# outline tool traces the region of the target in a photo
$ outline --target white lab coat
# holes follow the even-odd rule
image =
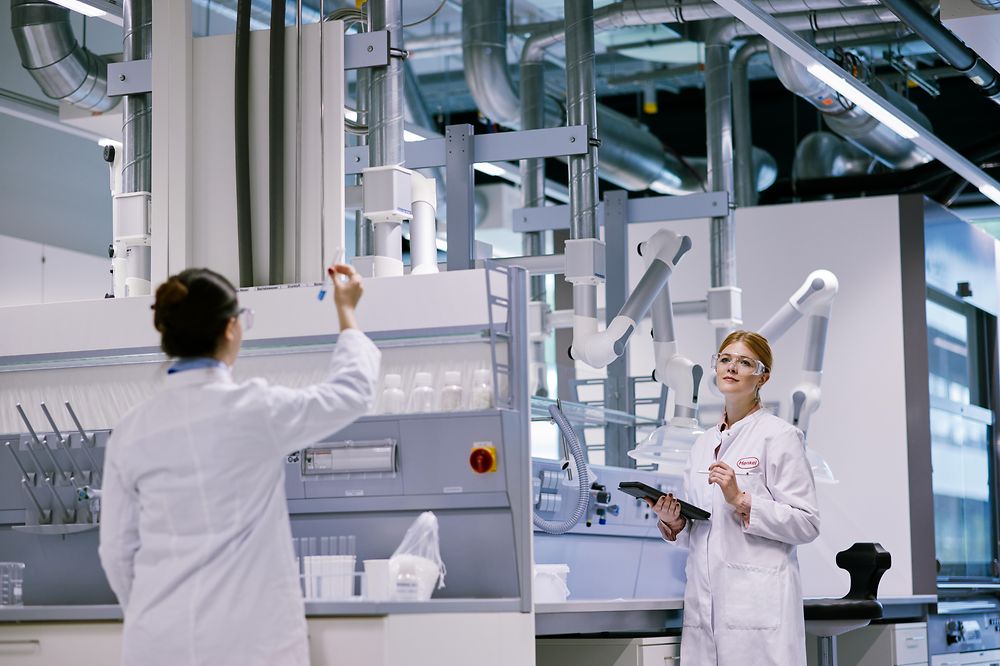
[[[795,546],[813,541],[819,534],[819,520],[814,479],[806,457],[802,433],[788,423],[761,409],[721,432],[717,426],[704,433],[692,447],[690,465],[684,476],[687,500],[711,512],[710,521],[688,521],[674,543],[689,547],[683,617],[681,663],[696,666],[804,666],[806,662],[802,591]],[[718,458],[740,473],[736,477],[739,487],[751,495],[751,510],[748,526],[726,501],[719,486],[707,484],[707,474],[698,474],[716,461],[715,448],[721,444]]]
[[[328,380],[300,390],[270,385],[259,379],[235,384],[227,367],[192,369],[167,376],[164,390],[123,418],[109,442],[105,461],[99,555],[109,582],[124,611],[123,663],[127,666],[299,666],[309,664],[306,621],[294,557],[284,483],[285,456],[334,433],[368,411],[373,404],[380,359],[378,349],[361,331],[342,331],[331,360]]]

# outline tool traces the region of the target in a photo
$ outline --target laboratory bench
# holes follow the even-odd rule
[[[375,665],[423,662],[412,653],[424,644],[428,656],[446,652],[436,663],[461,663],[461,651],[472,648],[461,641],[461,635],[476,635],[475,629],[488,617],[494,634],[526,639],[504,641],[505,655],[495,654],[498,663],[532,663],[529,654],[536,650],[531,635],[547,640],[556,636],[639,636],[638,641],[648,641],[651,635],[676,634],[680,631],[684,600],[677,598],[654,599],[580,600],[535,605],[534,614],[520,613],[518,599],[434,599],[423,602],[378,602],[350,601],[305,603],[314,666],[360,663]],[[101,658],[96,663],[117,663],[121,637],[121,609],[116,605],[72,605],[30,606],[0,608],[0,656],[20,656],[19,664],[62,664],[83,654]],[[881,598],[886,620],[923,619],[937,599],[934,595]],[[642,645],[645,652],[675,649],[664,645]],[[392,652],[408,645],[408,656]],[[370,640],[374,632],[384,636],[385,640]],[[512,656],[507,650],[527,652]]]

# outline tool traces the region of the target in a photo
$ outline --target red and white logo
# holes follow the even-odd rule
[[[737,467],[742,470],[745,470],[757,468],[759,465],[759,459],[756,457],[745,457],[747,458],[742,458],[737,461]]]

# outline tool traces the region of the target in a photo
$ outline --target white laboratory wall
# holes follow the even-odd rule
[[[744,328],[757,329],[780,307],[813,269],[825,268],[837,274],[841,288],[834,305],[826,352],[822,406],[812,419],[807,442],[827,460],[840,483],[818,485],[822,527],[818,541],[798,549],[806,596],[839,596],[847,592],[849,576],[835,565],[835,554],[858,541],[877,541],[890,551],[894,560],[879,589],[882,596],[913,594],[907,457],[899,223],[899,202],[896,196],[743,209],[737,212],[737,271],[743,292]],[[669,281],[674,301],[704,299],[709,282],[709,224],[706,219],[658,224],[630,225],[630,248],[664,226],[691,237],[694,245]],[[788,418],[791,388],[799,381],[807,328],[804,320],[774,345],[774,373],[762,393],[767,402],[780,401],[780,417]],[[682,352],[706,367],[714,348],[714,332],[703,315],[677,317],[676,330]],[[653,366],[648,319],[632,337],[631,374],[648,374]],[[701,401],[705,410],[719,414],[721,401],[702,383]],[[643,269],[640,257],[630,257],[630,280],[634,285]]]
[[[109,259],[8,236],[0,236],[0,307],[95,299],[103,298],[110,289]]]

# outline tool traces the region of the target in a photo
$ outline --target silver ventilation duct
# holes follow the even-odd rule
[[[903,138],[848,101],[839,96],[833,89],[807,72],[806,68],[773,45],[769,45],[769,53],[777,76],[786,88],[808,101],[822,113],[829,128],[888,166],[897,169],[905,170],[930,161],[931,157],[911,141]],[[925,127],[930,127],[929,121],[912,103],[885,86],[877,78],[867,83],[874,91],[904,111],[915,121]]]
[[[805,179],[863,175],[867,173],[873,158],[866,152],[847,141],[829,132],[817,131],[806,136],[797,146],[793,166],[793,178],[798,179]]]
[[[107,95],[107,64],[105,60],[79,45],[73,33],[69,18],[69,10],[51,3],[34,0],[11,0],[11,29],[24,67],[36,81],[46,96],[95,112],[105,112],[115,107],[119,99]]]

